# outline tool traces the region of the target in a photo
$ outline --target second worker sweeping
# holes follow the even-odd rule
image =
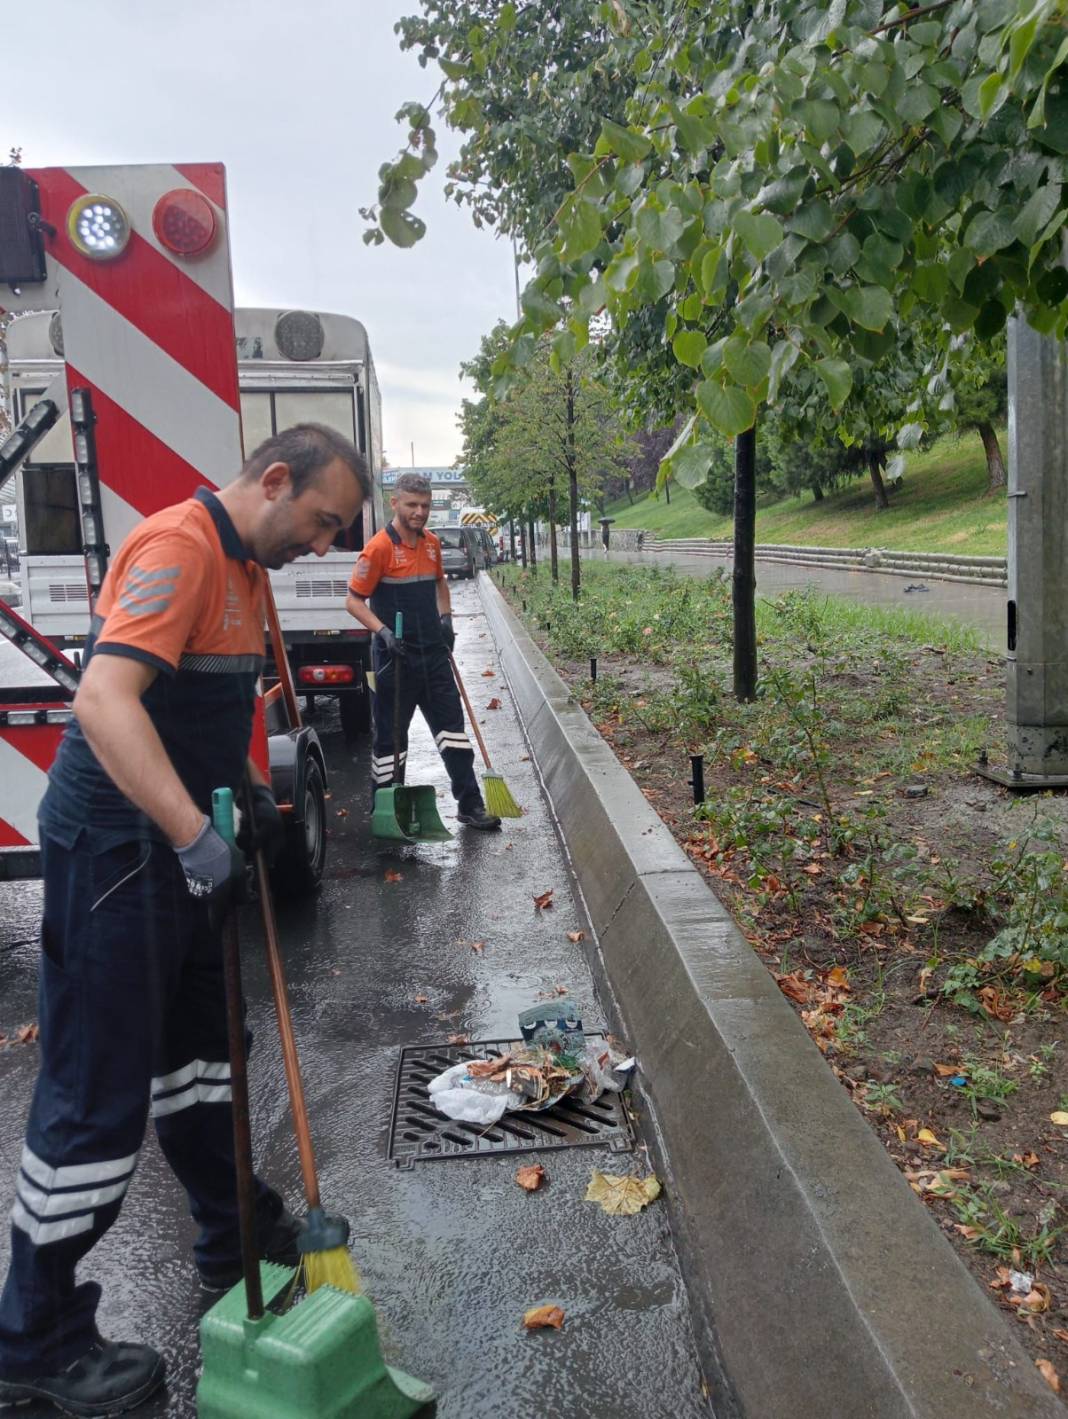
[[[417,708],[422,711],[448,772],[460,822],[481,830],[498,829],[501,819],[487,813],[474,769],[474,751],[465,731],[463,711],[448,658],[454,643],[449,587],[443,571],[439,538],[426,528],[431,506],[431,483],[416,473],[399,474],[390,501],[393,520],[370,540],[361,553],[349,583],[346,609],[373,634],[372,656],[376,683],[372,769],[373,791],[395,782],[393,708],[397,658],[404,658],[401,680],[401,727],[406,740],[399,748],[400,782],[404,775],[407,729]],[[404,640],[398,644],[391,629],[398,611],[403,614]]]

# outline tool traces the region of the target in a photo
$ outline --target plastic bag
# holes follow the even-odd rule
[[[524,1100],[505,1085],[465,1078],[469,1063],[463,1062],[452,1066],[433,1079],[427,1087],[431,1101],[440,1113],[451,1119],[488,1126],[498,1122],[505,1112],[520,1108]]]

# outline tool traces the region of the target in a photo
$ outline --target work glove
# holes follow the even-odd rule
[[[403,641],[398,641],[392,630],[384,625],[374,634],[382,651],[389,659],[402,658],[407,654]]]
[[[257,851],[262,852],[268,868],[275,864],[284,846],[286,834],[285,823],[270,787],[258,782],[251,787],[251,811],[246,816],[247,833],[240,835],[242,848],[251,856]]]
[[[229,907],[245,900],[247,895],[246,858],[239,848],[226,842],[215,830],[205,815],[200,831],[187,846],[175,850],[184,871],[188,890],[191,896],[207,905],[215,920],[221,920]]]
[[[440,620],[443,644],[450,653],[454,650],[456,637],[451,614],[447,613],[440,616]]]

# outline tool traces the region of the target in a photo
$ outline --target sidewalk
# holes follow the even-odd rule
[[[602,1147],[416,1163],[404,1172],[385,1158],[398,1049],[463,1034],[475,1039],[515,1036],[517,1012],[562,984],[579,1000],[588,1029],[604,1025],[587,964],[590,930],[501,675],[482,676],[496,664],[475,587],[455,588],[460,663],[496,763],[528,815],[490,836],[459,830],[451,844],[379,849],[368,840],[367,741],[352,767],[331,710],[315,721],[331,764],[331,844],[325,884],[317,902],[283,911],[281,929],[326,1204],[353,1219],[353,1251],[378,1312],[387,1357],[440,1389],[439,1419],[676,1419],[709,1416],[685,1291],[663,1201],[635,1217],[609,1217],[583,1199],[591,1171],[649,1170],[645,1153],[615,1154]],[[201,1294],[193,1276],[183,1198],[149,1139],[120,1222],[82,1269],[106,1286],[100,1321],[105,1334],[146,1339],[167,1351],[172,1375],[169,1396],[137,1413],[192,1418]],[[251,919],[243,928],[246,989],[257,1043],[252,1059],[253,1125],[265,1174],[297,1198],[298,1176],[257,933]],[[0,1030],[34,1017],[37,884],[0,890]],[[9,1189],[36,1065],[32,1045],[0,1050],[0,1186]],[[424,725],[416,721],[408,779],[437,785],[446,822],[456,827],[441,763]],[[567,1313],[562,1331],[523,1332],[522,1312],[542,1303],[558,1304]],[[549,1185],[530,1195],[513,1182],[517,1167],[535,1160],[544,1164]],[[532,897],[552,888],[554,907],[536,912]],[[0,1237],[0,1269],[6,1265],[7,1230]],[[575,929],[588,933],[581,945],[566,938]]]

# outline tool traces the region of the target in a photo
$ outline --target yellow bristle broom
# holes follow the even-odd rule
[[[462,680],[454,656],[449,652],[449,659],[455,679],[466,709],[467,716],[485,764],[483,778],[486,811],[499,818],[517,818],[522,816],[523,811],[512,795],[502,775],[493,770],[484,741],[478,726],[473,709]]]
[[[261,851],[255,851],[255,868],[266,942],[267,957],[308,1212],[297,1243],[302,1258],[301,1269],[306,1291],[310,1293],[325,1285],[358,1294],[362,1285],[348,1249],[350,1229],[346,1218],[327,1214],[321,1205],[317,1172],[282,960],[267,864]],[[245,806],[251,817],[253,811],[251,790],[246,782]],[[250,825],[254,835],[256,826],[253,820]]]

